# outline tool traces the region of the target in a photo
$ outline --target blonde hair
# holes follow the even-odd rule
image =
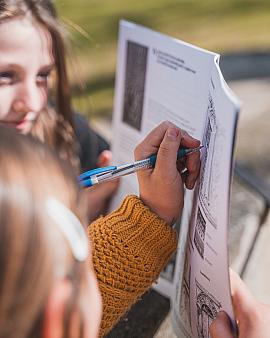
[[[0,23],[18,17],[25,16],[30,14],[33,19],[48,31],[52,39],[52,53],[54,58],[56,74],[54,89],[50,92],[50,99],[53,103],[52,107],[48,104],[46,109],[41,113],[33,130],[32,134],[43,142],[47,143],[50,147],[56,150],[59,155],[70,163],[78,174],[80,168],[78,154],[78,145],[74,130],[74,125],[71,106],[70,88],[67,71],[66,62],[66,54],[65,33],[62,26],[59,21],[57,15],[56,10],[51,0],[0,0]]]
[[[41,329],[45,305],[51,288],[56,277],[56,270],[60,264],[57,250],[61,247],[65,253],[65,272],[74,284],[74,291],[68,307],[65,326],[66,330],[65,338],[69,334],[69,317],[74,309],[80,311],[77,297],[80,290],[80,284],[83,277],[83,263],[75,262],[72,258],[70,250],[57,228],[46,214],[44,202],[49,195],[56,198],[72,210],[83,223],[86,218],[84,210],[78,210],[80,196],[76,180],[70,170],[50,151],[40,143],[29,137],[19,135],[14,131],[0,126],[0,268],[1,272],[0,285],[0,338],[36,338],[41,337]],[[71,260],[73,264],[71,269]]]

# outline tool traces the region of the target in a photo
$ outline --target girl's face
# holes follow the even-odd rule
[[[9,125],[15,128],[21,133],[26,134],[30,132],[40,112],[47,105],[48,87],[48,78],[54,67],[54,61],[52,53],[52,42],[49,32],[39,24],[26,17],[18,17],[4,22],[0,24],[0,123]]]

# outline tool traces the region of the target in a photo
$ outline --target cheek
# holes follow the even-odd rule
[[[9,119],[8,118],[10,117],[14,118],[14,104],[16,104],[18,100],[15,89],[11,86],[1,86],[0,84],[0,120],[4,121]],[[37,92],[36,93],[36,97],[38,97],[38,103],[36,106],[35,114],[38,115],[42,109],[43,110],[47,105],[48,97],[48,91],[47,87],[42,87],[44,88],[38,88]]]
[[[5,118],[6,120],[8,116],[10,111],[11,111],[12,104],[14,100],[14,93],[12,89],[7,87],[4,87],[6,88],[0,86],[0,120],[5,121]]]

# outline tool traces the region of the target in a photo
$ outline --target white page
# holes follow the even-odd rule
[[[203,142],[205,146],[202,158],[200,179],[194,196],[192,214],[183,214],[183,224],[186,223],[186,228],[182,227],[182,236],[180,240],[181,254],[185,258],[185,262],[176,278],[179,282],[174,299],[173,312],[173,322],[175,331],[178,337],[210,337],[208,329],[213,319],[220,310],[226,311],[232,319],[234,318],[230,295],[228,267],[227,238],[227,226],[229,219],[228,211],[231,175],[231,168],[234,140],[234,135],[237,118],[238,105],[230,94],[217,65],[213,70],[209,91],[209,103]]]
[[[213,129],[212,140],[207,147],[208,158],[195,194],[189,191],[185,191],[185,205],[182,216],[179,246],[177,254],[162,274],[156,287],[161,293],[175,299],[174,306],[174,326],[179,335],[180,328],[185,331],[187,337],[198,337],[198,331],[196,325],[196,298],[199,291],[212,295],[212,300],[218,309],[225,309],[233,319],[228,276],[227,243],[228,203],[234,135],[237,105],[220,78],[221,74],[217,65],[218,55],[198,48],[134,24],[122,21],[120,25],[113,123],[113,141],[112,148],[115,164],[133,162],[133,149],[152,128],[158,125],[161,121],[168,120],[186,130],[193,136],[204,142],[205,128],[209,119],[209,97],[215,106],[216,119],[211,114],[210,125]],[[122,178],[120,188],[112,203],[112,209],[116,208],[127,194],[138,193],[136,175],[130,175]],[[186,274],[185,263],[192,266],[192,275],[190,275],[189,294],[193,301],[181,298],[183,270]],[[187,238],[190,238],[189,262],[185,259]],[[205,244],[201,247],[200,232],[202,228],[204,234]],[[201,219],[200,226],[200,231],[196,227],[196,219]],[[192,317],[193,327],[187,327]],[[204,279],[211,281],[211,285],[206,284]],[[186,310],[180,312],[180,305]],[[200,204],[200,213],[197,209]]]
[[[133,161],[133,151],[135,147],[153,127],[165,120],[169,120],[190,133],[194,137],[201,138],[207,104],[208,86],[216,54],[197,48],[153,31],[121,20],[119,35],[118,55],[113,122],[113,138],[112,149],[115,163],[120,164]],[[126,76],[129,72],[132,77],[130,81],[136,87],[136,82],[132,73],[133,69],[127,71],[128,55],[128,43],[136,47],[139,59],[139,53],[145,53],[145,71],[141,71],[141,77],[145,76],[143,83],[144,84],[143,93],[139,92],[137,96],[143,96],[143,104],[141,109],[134,119],[136,128],[123,120],[124,111],[125,93],[129,90],[126,84]],[[127,193],[139,193],[135,174],[123,178],[117,195],[112,202],[111,209],[116,208]],[[131,100],[138,93],[133,93],[131,88]],[[130,56],[130,62],[136,62]],[[136,71],[135,76],[139,77],[140,82],[140,77]]]
[[[121,21],[120,26],[118,51],[114,110],[113,119],[113,139],[112,148],[115,164],[133,162],[133,149],[144,137],[148,132],[164,120],[169,120],[188,132],[196,138],[201,139],[203,131],[205,115],[207,109],[208,89],[211,73],[217,55],[129,22]],[[175,256],[161,275],[155,288],[168,297],[172,296],[176,284],[175,273],[179,267]],[[138,187],[136,175],[131,175],[122,178],[118,192],[111,204],[111,210],[117,208],[122,199],[128,194],[138,194]],[[141,98],[141,106],[133,116],[129,117],[131,121],[125,121],[125,95],[130,92],[132,103],[137,95]],[[137,60],[143,60],[142,62],[136,65]],[[131,82],[131,88],[128,87]]]

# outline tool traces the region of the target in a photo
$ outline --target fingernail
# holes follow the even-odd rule
[[[174,139],[178,137],[179,133],[179,130],[178,129],[173,127],[169,127],[167,132],[169,137],[174,138]]]

